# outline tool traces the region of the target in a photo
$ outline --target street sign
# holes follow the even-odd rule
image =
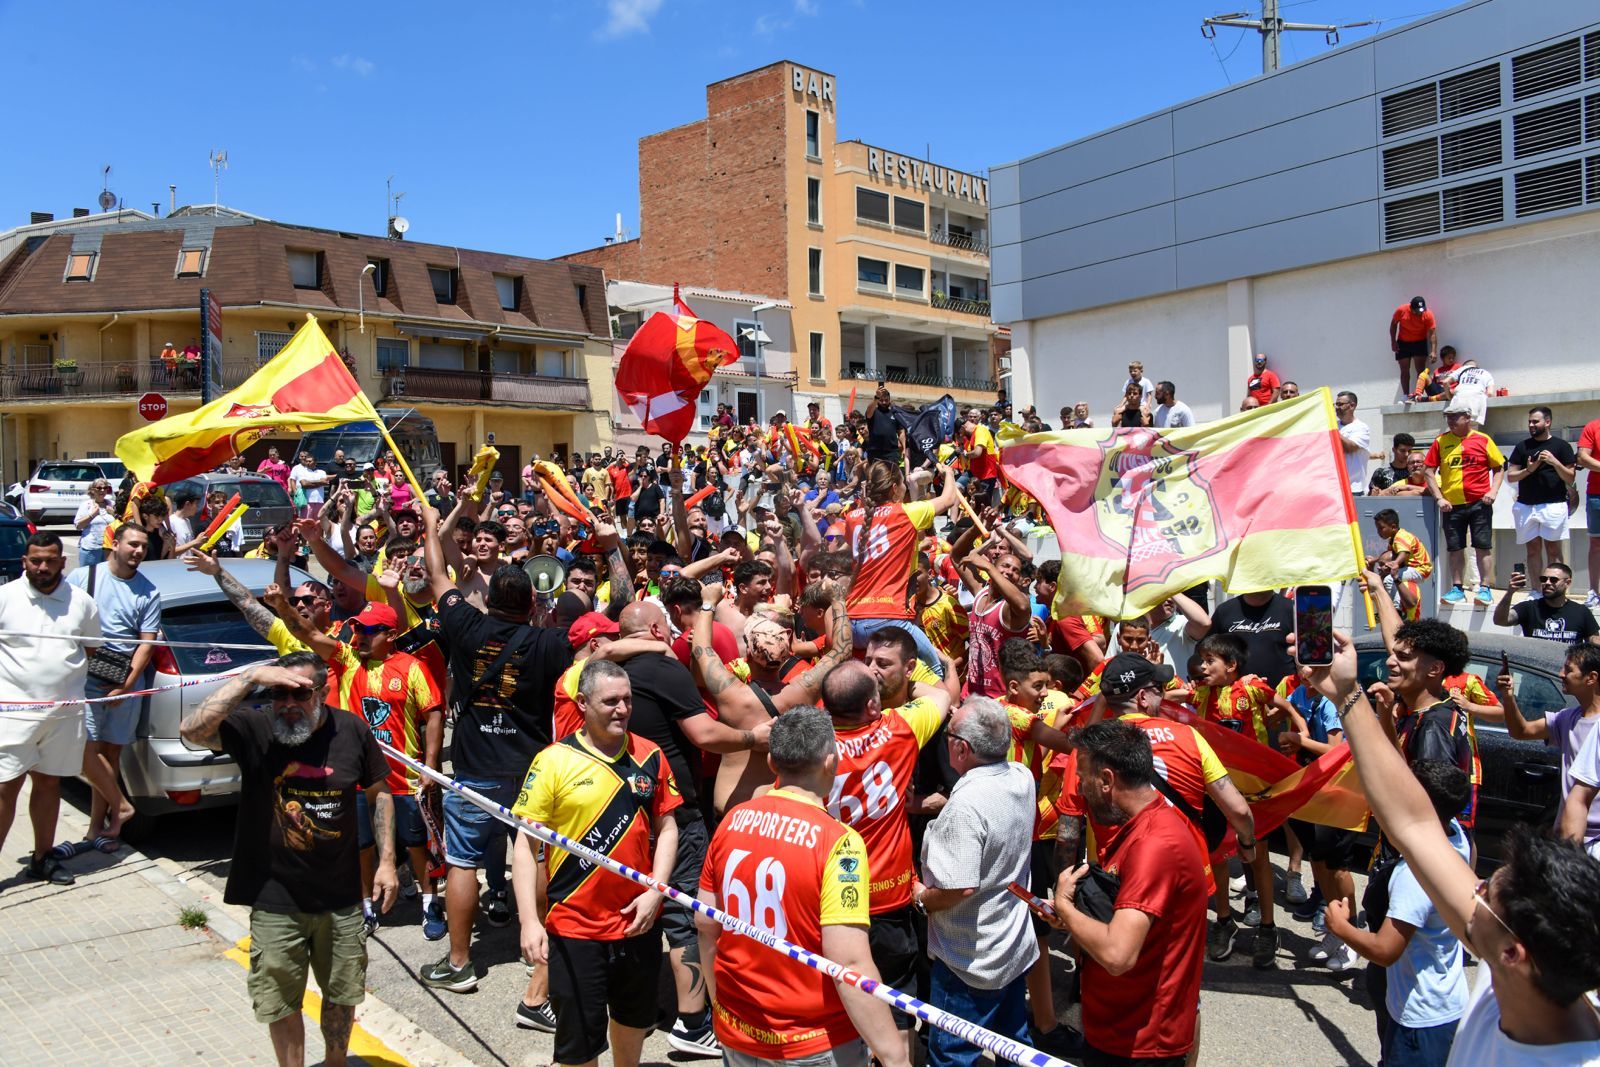
[[[167,399],[162,395],[154,392],[148,392],[141,397],[138,404],[139,412],[144,419],[151,422],[158,421],[166,417],[168,409]]]

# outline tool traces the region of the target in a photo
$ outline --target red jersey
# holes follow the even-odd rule
[[[1592,457],[1600,458],[1600,417],[1586,424],[1581,432],[1577,446],[1579,450],[1587,448]],[[1588,496],[1600,496],[1600,471],[1592,470],[1588,474],[1586,492]]]
[[[1203,966],[1209,890],[1204,872],[1206,856],[1187,819],[1163,799],[1156,799],[1123,825],[1102,864],[1120,879],[1115,908],[1142,911],[1153,920],[1137,959],[1127,972],[1115,977],[1086,953],[1081,961],[1084,1035],[1089,1044],[1113,1056],[1133,1058],[1181,1057],[1194,1043]]]
[[[612,465],[608,471],[613,489],[614,498],[618,500],[627,500],[633,492],[633,488],[626,465]]]
[[[586,660],[576,660],[558,679],[554,687],[553,739],[559,741],[581,729],[584,724],[583,712],[577,703],[578,683]]]
[[[424,731],[427,714],[442,707],[439,688],[418,658],[397,651],[381,662],[366,661],[348,644],[340,644],[330,668],[329,679],[339,707],[364,717],[376,739],[420,761],[424,756]],[[414,795],[419,773],[386,754],[391,768],[387,781],[393,795]]]
[[[916,613],[910,602],[908,587],[915,565],[919,531],[931,529],[935,513],[932,503],[924,501],[905,504],[888,504],[875,509],[866,545],[860,543],[865,512],[856,509],[847,516],[847,537],[858,565],[846,599],[846,609],[851,619],[887,619],[914,620]]]
[[[1436,327],[1435,316],[1431,310],[1424,310],[1420,316],[1412,314],[1409,304],[1397,307],[1392,317],[1392,324],[1398,324],[1397,341],[1412,342],[1424,341]]]
[[[1245,734],[1270,747],[1271,737],[1266,721],[1274,709],[1275,688],[1258,676],[1246,675],[1225,686],[1195,686],[1194,706],[1201,717],[1210,721],[1233,718],[1243,721]]]
[[[943,723],[944,715],[926,698],[915,698],[898,708],[885,709],[880,719],[849,730],[836,731],[839,761],[827,807],[830,815],[861,833],[876,880],[869,884],[870,911],[874,916],[910,906],[913,865],[912,842],[902,797],[910,785],[919,754]]]
[[[1247,381],[1247,394],[1262,405],[1270,404],[1281,383],[1279,378],[1273,371],[1264,369],[1260,374],[1250,376]]]
[[[824,925],[869,925],[867,899],[861,888],[870,881],[871,863],[861,836],[832,818],[811,800],[780,787],[729,810],[719,824],[709,846],[700,876],[699,889],[716,895],[718,906],[741,920],[766,929],[813,953],[821,953]],[[715,968],[718,995],[713,1006],[714,1031],[724,1047],[761,1059],[796,1059],[809,1057],[855,1039],[858,1035],[841,1002],[834,981],[820,972],[743,936],[729,933],[718,937]]]

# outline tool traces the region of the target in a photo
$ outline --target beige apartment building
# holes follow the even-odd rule
[[[836,418],[853,385],[861,385],[857,406],[863,408],[877,379],[914,404],[950,392],[961,402],[992,403],[1008,353],[1008,339],[989,317],[988,180],[869,142],[839,139],[837,77],[785,60],[708,86],[706,118],[640,139],[640,237],[571,254],[564,258],[604,268],[609,277],[739,292],[772,294],[792,306],[796,408],[815,398]]]
[[[365,393],[381,408],[412,408],[435,422],[444,467],[457,471],[494,432],[503,476],[514,485],[526,458],[595,449],[611,442],[612,354],[604,279],[599,269],[421,242],[288,225],[209,205],[181,209],[162,219],[135,210],[34,223],[0,234],[0,467],[7,482],[27,477],[40,459],[108,457],[118,436],[144,423],[137,402],[148,391],[164,396],[170,414],[192,410],[202,402],[198,372],[168,368],[158,354],[168,340],[180,350],[199,342],[201,291],[208,290],[221,308],[222,388],[233,389],[281,349],[311,312],[352,367]],[[270,444],[293,446],[289,439],[259,442],[246,456],[252,460]]]

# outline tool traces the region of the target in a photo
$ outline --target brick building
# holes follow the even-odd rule
[[[209,205],[159,218],[134,211],[34,223],[0,234],[0,461],[6,481],[25,478],[40,459],[108,456],[118,436],[141,424],[136,401],[146,390],[164,394],[172,414],[200,405],[199,376],[169,371],[157,354],[168,340],[182,350],[200,335],[200,290],[209,288],[221,305],[223,329],[222,385],[234,388],[283,346],[311,312],[353,365],[363,390],[379,406],[415,408],[435,421],[445,466],[457,470],[494,430],[503,474],[513,484],[528,456],[592,449],[611,442],[611,350],[603,275],[594,267],[284,224]]]
[[[791,305],[797,377],[795,407],[817,398],[836,419],[853,382],[883,380],[910,402],[932,399],[949,390],[961,402],[991,402],[1007,344],[989,315],[988,184],[985,179],[855,140],[837,140],[838,80],[833,76],[785,60],[708,86],[706,118],[640,139],[640,237],[570,254],[566,259],[601,267],[612,278],[748,293],[770,293]]]

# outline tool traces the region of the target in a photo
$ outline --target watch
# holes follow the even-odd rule
[[[700,611],[714,611],[718,605],[714,603],[707,603],[702,601],[700,605]]]

